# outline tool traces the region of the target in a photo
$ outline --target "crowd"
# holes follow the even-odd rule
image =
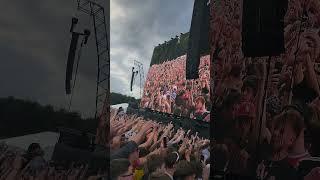
[[[95,180],[105,180],[109,179],[113,180],[169,180],[174,178],[176,180],[189,180],[197,179],[208,180],[210,169],[210,154],[209,139],[199,138],[198,133],[192,134],[190,130],[186,131],[182,129],[175,129],[171,123],[165,125],[151,120],[146,120],[141,117],[119,113],[113,108],[110,115],[110,132],[108,137],[110,152],[110,169],[109,173],[103,172],[94,173],[90,171],[90,167],[86,164],[61,162],[47,161],[44,158],[44,152],[39,144],[33,142],[26,151],[10,147],[3,143],[0,146],[0,180],[19,180],[23,179],[30,180],[59,180],[63,179],[68,180],[84,179]]]
[[[285,46],[286,52],[277,57],[272,57],[269,64],[268,57],[254,58],[244,57],[241,50],[241,25],[242,1],[229,0],[213,3],[211,9],[212,19],[211,23],[212,29],[211,35],[212,59],[212,84],[211,100],[213,104],[212,115],[215,138],[218,144],[215,151],[224,154],[225,159],[218,161],[222,164],[217,171],[222,171],[226,174],[247,177],[256,177],[260,179],[274,180],[291,179],[320,179],[319,169],[320,165],[318,158],[320,154],[320,144],[317,140],[320,131],[320,85],[319,63],[320,59],[319,45],[320,41],[319,31],[320,27],[320,2],[316,0],[289,0],[288,9],[284,20]]]
[[[63,180],[80,180],[84,179],[93,180],[99,180],[108,179],[107,176],[102,173],[98,175],[90,176],[88,174],[88,165],[84,164],[74,163],[69,167],[66,167],[64,163],[50,162],[47,161],[43,158],[44,152],[38,143],[31,143],[26,151],[15,148],[10,147],[3,142],[0,147],[0,179],[3,180]]]
[[[209,145],[210,141],[199,137],[197,133],[191,135],[191,131],[186,131],[180,128],[175,130],[171,123],[164,125],[151,120],[147,120],[133,115],[125,115],[119,116],[115,111],[111,111],[110,127],[110,137],[111,141],[110,146],[111,152],[110,169],[111,179],[119,180],[120,179],[149,180],[188,180],[199,179],[208,180],[210,169],[210,152]]]
[[[199,79],[193,80],[186,80],[186,54],[173,60],[167,61],[161,64],[156,64],[151,66],[148,73],[144,89],[144,94],[141,101],[141,107],[163,112],[205,121],[210,121],[210,113],[211,103],[209,98],[210,90],[209,82],[210,72],[210,59],[209,55],[201,57],[199,68]]]

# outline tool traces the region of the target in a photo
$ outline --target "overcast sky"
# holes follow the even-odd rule
[[[137,79],[132,93],[130,90],[131,70],[134,60],[138,60],[144,64],[145,78],[147,73],[150,63],[154,47],[176,36],[189,31],[191,23],[193,6],[194,0],[111,0],[111,72],[111,92],[118,92],[139,98],[139,79]]]
[[[69,30],[72,16],[76,15],[79,19],[79,27],[75,30],[80,31],[91,27],[89,18],[76,12],[76,0],[36,0],[30,1],[4,0],[0,10],[0,57],[1,61],[0,70],[0,97],[14,96],[18,98],[36,101],[44,105],[50,104],[58,108],[68,108],[69,97],[65,93],[65,69],[70,40]],[[110,16],[111,22],[111,91],[134,96],[139,96],[138,86],[134,87],[135,92],[130,95],[129,86],[132,66],[134,58],[144,63],[145,73],[147,72],[153,49],[158,44],[163,42],[180,33],[189,31],[192,16],[193,0],[111,0],[110,5],[111,12]],[[83,49],[79,67],[78,79],[72,104],[72,110],[79,111],[84,117],[93,116],[95,107],[95,96],[96,64],[95,47],[93,35],[93,28],[92,35],[89,40],[88,46]],[[108,1],[98,0],[108,10]]]

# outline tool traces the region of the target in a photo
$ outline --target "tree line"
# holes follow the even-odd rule
[[[61,108],[55,108],[51,105],[42,105],[37,102],[32,101],[28,100],[19,99],[12,97],[8,97],[6,98],[0,98],[0,139],[5,138],[19,136],[47,131],[52,131],[56,132],[58,127],[64,127],[89,132],[95,134],[97,126],[98,121],[92,117],[93,118],[82,118],[80,112],[70,112],[65,109]],[[111,93],[111,104],[117,104],[137,101],[136,99],[131,97],[122,95],[117,93]]]

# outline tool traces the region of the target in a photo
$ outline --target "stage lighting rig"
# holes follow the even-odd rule
[[[76,15],[72,17],[70,32],[74,37],[82,36],[81,46],[86,45],[91,34],[91,32],[87,29],[85,29],[78,31],[75,30],[76,25],[81,21],[80,17],[84,14],[90,17],[90,23],[93,27],[92,31],[95,39],[95,44],[97,60],[97,72],[95,100],[95,112],[94,116],[96,120],[98,118],[108,122],[109,117],[105,114],[110,111],[109,108],[110,96],[110,85],[109,81],[110,75],[110,61],[109,42],[109,38],[107,26],[107,21],[105,15],[105,10],[103,6],[99,2],[95,0],[76,0],[77,4],[77,10]],[[66,90],[69,90],[70,80],[71,76],[67,76],[66,79]],[[69,72],[72,72],[73,64],[72,60],[69,63]],[[78,54],[78,59],[80,59],[81,49],[80,49]],[[72,51],[76,51],[76,42],[75,44],[75,48],[71,49]],[[101,142],[104,140],[97,140],[97,142]]]

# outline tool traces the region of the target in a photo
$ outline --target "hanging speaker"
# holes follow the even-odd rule
[[[66,75],[66,79],[65,84],[66,94],[71,94],[71,83],[73,71],[73,67],[74,63],[75,55],[77,48],[79,36],[81,34],[77,33],[74,33],[73,31],[72,36],[72,38],[69,50],[67,64]]]
[[[134,90],[133,89],[133,81],[135,73],[134,70],[134,66],[132,69],[132,74],[130,86],[130,91]]]
[[[193,14],[192,19],[190,30],[189,40],[188,44],[188,48],[186,64],[186,79],[197,79],[199,78],[199,74],[198,69],[200,62],[200,57],[201,55],[206,53],[206,51],[209,55],[209,21],[210,15],[209,6],[206,1],[202,0],[196,0],[194,4]]]
[[[286,13],[288,4],[288,0],[243,0],[242,30],[242,50],[245,57],[277,56],[285,52],[284,41],[284,17]]]

